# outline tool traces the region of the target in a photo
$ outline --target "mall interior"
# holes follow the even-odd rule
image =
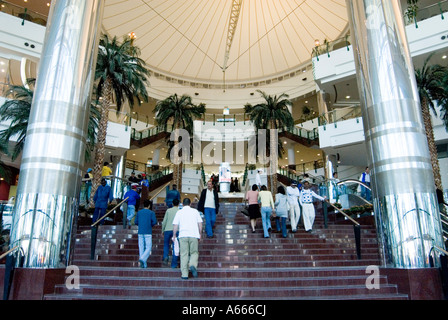
[[[34,92],[23,151],[16,157],[5,151],[0,154],[0,163],[9,173],[0,177],[0,200],[2,219],[0,250],[0,290],[5,300],[211,300],[235,299],[272,300],[441,300],[448,298],[447,253],[448,220],[447,205],[436,196],[438,188],[448,200],[448,135],[439,105],[430,115],[436,151],[431,154],[414,71],[429,65],[448,66],[448,1],[426,0],[277,0],[188,0],[0,0],[0,106],[9,101],[12,85]],[[117,108],[116,98],[110,101],[103,163],[108,162],[113,173],[106,177],[115,198],[109,215],[93,234],[92,219],[93,204],[87,192],[86,173],[95,167],[95,142],[90,159],[84,159],[90,105],[95,99],[95,65],[100,37],[105,34],[121,41],[130,37],[149,73],[146,89],[149,99]],[[181,199],[188,198],[195,204],[211,178],[216,177],[220,206],[213,237],[200,239],[198,277],[183,281],[179,270],[164,263],[162,226],[168,191],[177,185]],[[305,231],[301,220],[297,232],[292,232],[289,219],[287,238],[277,231],[278,220],[273,216],[270,238],[263,238],[262,220],[258,218],[256,232],[251,233],[250,218],[244,213],[246,194],[259,180],[276,195],[279,188],[308,180],[316,193],[328,199],[328,203],[314,199],[315,218],[312,232]],[[193,120],[191,157],[180,164],[174,160],[169,141],[176,137],[173,123],[157,123],[157,104],[174,95],[190,97],[194,105],[205,105],[205,112]],[[124,226],[122,199],[131,186],[131,174],[148,181],[140,194],[151,200],[158,224],[153,227],[152,251],[147,268],[139,268],[138,225]],[[259,130],[247,107],[265,103],[274,96],[289,100],[285,111],[293,120],[293,126],[275,131],[280,155],[264,163]],[[431,159],[436,152],[441,178],[435,181]],[[5,150],[13,150],[22,137],[12,136]],[[0,132],[11,127],[15,120],[0,121]],[[370,179],[364,179],[367,166]],[[37,79],[31,87],[27,80]]]

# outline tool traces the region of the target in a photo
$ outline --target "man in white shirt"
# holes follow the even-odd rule
[[[188,279],[189,270],[192,272],[193,278],[198,276],[197,270],[199,254],[198,248],[198,244],[202,231],[202,219],[198,210],[190,207],[191,200],[186,197],[183,201],[183,208],[177,212],[173,222],[173,243],[175,240],[175,236],[179,230],[179,248],[180,254],[181,276],[182,279]]]
[[[291,186],[287,187],[286,191],[287,193],[289,205],[289,214],[292,232],[296,232],[297,230],[297,226],[299,222],[301,213],[299,203],[300,192],[298,188],[297,187],[297,183],[292,181]]]
[[[313,198],[320,199],[318,200],[325,201],[327,197],[322,197],[318,195],[310,189],[310,183],[306,179],[303,185],[304,189],[301,192],[299,199],[301,206],[302,204],[304,226],[306,231],[310,232],[314,223],[315,217],[315,211],[313,202]]]

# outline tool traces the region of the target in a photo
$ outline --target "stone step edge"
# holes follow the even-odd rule
[[[290,296],[283,298],[256,297],[256,301],[270,301],[293,300],[386,300],[397,299],[408,300],[409,298],[407,294],[393,293],[384,293],[376,295],[372,294],[367,294],[352,296],[339,295],[331,296],[308,296],[292,297]],[[59,294],[48,294],[44,296],[44,300],[70,300],[74,299],[79,300],[152,300],[156,301],[161,300],[166,300],[166,297],[152,297],[130,296],[123,297],[119,296],[93,295],[66,293]],[[207,297],[207,300],[222,301],[244,301],[254,301],[254,297],[222,298]],[[169,300],[180,300],[184,301],[199,300],[203,301],[205,298],[197,297],[190,297],[186,300],[185,297],[170,297]]]

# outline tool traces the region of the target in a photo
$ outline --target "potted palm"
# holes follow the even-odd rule
[[[171,129],[174,130],[175,137],[173,141],[169,140],[167,142],[169,146],[168,151],[167,158],[169,158],[176,141],[179,141],[179,129],[183,129],[187,131],[190,137],[190,146],[193,136],[194,120],[202,118],[206,111],[206,108],[204,104],[195,105],[192,101],[192,98],[188,95],[179,96],[174,94],[161,101],[156,104],[154,111],[156,115],[156,121],[160,129],[164,131],[168,131],[168,126],[171,125]],[[174,184],[178,185],[178,190],[181,190],[182,178],[182,161],[179,163],[174,163],[173,178]]]
[[[100,184],[102,167],[104,161],[108,119],[112,103],[116,103],[116,113],[120,111],[126,101],[132,109],[136,102],[140,105],[142,101],[146,102],[149,100],[147,90],[149,72],[146,68],[146,63],[138,57],[140,50],[133,43],[134,40],[130,37],[126,38],[120,43],[116,37],[110,38],[104,34],[100,40],[95,74],[96,86],[96,94],[100,101],[101,119],[99,123],[93,172],[93,182],[91,196],[92,200],[96,190]]]
[[[437,64],[433,65],[428,64],[432,56],[431,54],[425,61],[421,69],[417,69],[415,73],[421,105],[421,109],[430,153],[436,188],[443,190],[439,164],[437,148],[435,143],[434,132],[432,124],[430,109],[437,115],[434,101],[442,101],[442,105],[448,94],[448,90],[444,90],[442,83],[448,72],[448,68]]]
[[[408,5],[404,15],[408,23],[414,23],[416,27],[417,29],[418,27],[417,20],[418,8],[419,10],[418,4],[419,0],[407,0]]]
[[[245,107],[245,112],[249,117],[250,120],[254,125],[257,131],[265,129],[284,130],[291,130],[294,125],[294,120],[288,107],[292,106],[292,102],[288,98],[290,97],[286,94],[271,96],[260,90],[256,90],[263,97],[263,101],[253,106],[248,103]],[[282,150],[279,144],[278,136],[274,134],[270,134],[270,130],[268,130],[269,144],[265,147],[269,154],[271,170],[270,171],[270,177],[268,180],[268,189],[275,195],[277,188],[277,171],[278,157],[282,157]]]

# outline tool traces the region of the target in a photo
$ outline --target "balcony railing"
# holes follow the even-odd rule
[[[410,7],[406,8],[404,14],[405,23],[408,25],[414,24],[417,29],[418,27],[418,22],[437,16],[439,16],[443,20],[447,18],[448,8],[448,0],[440,1],[431,5],[420,8],[415,8],[414,10]]]
[[[406,25],[410,25],[414,24],[417,29],[418,27],[418,22],[437,16],[439,16],[441,20],[448,18],[448,0],[443,0],[445,1],[440,1],[431,5],[423,7],[416,9],[414,15],[406,13],[406,10],[411,10],[411,8],[404,8],[403,16]],[[319,62],[319,56],[324,55],[330,57],[332,52],[339,49],[344,48],[348,51],[350,51],[350,47],[351,45],[350,40],[350,35],[348,34],[341,38],[331,41],[324,40],[324,43],[319,45],[315,46],[312,51],[312,58],[315,57]]]
[[[46,27],[47,21],[47,16],[30,10],[25,7],[22,7],[15,4],[10,3],[6,1],[0,1],[0,12],[1,12],[15,16],[23,20],[22,25],[27,21],[35,23]]]
[[[363,117],[362,116],[362,110],[360,105],[355,105],[357,106],[352,106],[344,108],[338,108],[326,113],[319,116],[319,126],[324,126],[330,124],[336,124],[339,122],[351,119],[355,119]]]

